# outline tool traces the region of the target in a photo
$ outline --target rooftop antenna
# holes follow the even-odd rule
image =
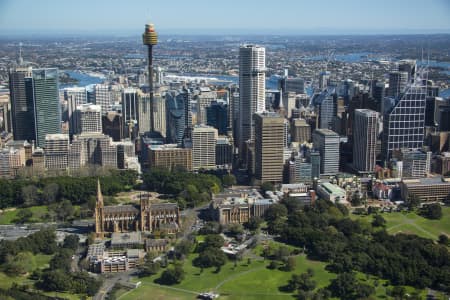
[[[22,42],[20,42],[19,45],[19,55],[18,62],[19,66],[23,65],[22,50]]]

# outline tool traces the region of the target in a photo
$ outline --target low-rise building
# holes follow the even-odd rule
[[[317,192],[318,196],[324,199],[331,201],[331,202],[336,203],[346,204],[348,203],[346,191],[338,186],[329,182],[324,182],[317,185]]]
[[[125,272],[129,270],[137,267],[139,262],[144,256],[144,251],[138,249],[116,250],[106,250],[105,246],[102,242],[101,244],[94,244],[89,246],[88,250],[87,259],[89,263],[90,269],[92,272],[101,273],[112,273]]]
[[[248,221],[253,217],[263,217],[268,208],[276,202],[274,199],[264,199],[256,190],[252,189],[253,190],[228,190],[223,193],[216,195],[210,205],[210,210],[213,217],[216,220],[221,224],[228,224],[235,223],[242,224]]]
[[[423,202],[443,202],[447,200],[450,196],[450,179],[445,179],[441,177],[436,177],[432,178],[424,178],[403,180],[400,184],[401,190],[402,199],[406,200],[412,195],[417,197]]]
[[[145,242],[145,251],[148,252],[152,252],[159,253],[168,251],[169,245],[169,241],[165,239],[146,239]]]
[[[111,238],[111,248],[116,249],[137,248],[143,248],[144,242],[142,238],[141,232],[135,231],[133,232],[128,232],[124,233],[116,232],[112,233]]]

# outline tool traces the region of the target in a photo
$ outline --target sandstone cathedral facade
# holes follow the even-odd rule
[[[165,232],[169,234],[173,234],[179,231],[180,227],[180,217],[178,205],[174,203],[151,203],[150,198],[148,194],[140,195],[140,205],[124,205],[104,206],[103,197],[101,190],[100,182],[98,180],[95,213],[95,232],[99,238],[107,234],[115,232],[124,232],[139,231],[152,233],[156,231]]]

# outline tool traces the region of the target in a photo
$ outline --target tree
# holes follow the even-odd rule
[[[298,289],[305,291],[311,291],[315,289],[316,287],[316,283],[312,278],[313,274],[312,276],[311,273],[303,273],[300,275],[300,279],[298,283]]]
[[[222,182],[225,187],[230,187],[234,185],[236,185],[237,181],[235,176],[231,174],[227,174],[222,177]]]
[[[66,291],[70,288],[71,284],[71,277],[69,273],[59,269],[55,270],[51,270],[45,271],[42,275],[41,282],[40,280],[39,286],[43,289],[47,291]]]
[[[355,192],[352,196],[351,201],[352,206],[358,206],[362,205],[361,196],[359,193]]]
[[[294,256],[289,256],[286,261],[285,268],[286,271],[290,271],[289,272],[294,270],[296,266],[296,260]]]
[[[67,236],[66,236],[63,243],[63,248],[67,248],[70,249],[75,252],[77,250],[79,243],[79,239],[78,235],[72,234]]]
[[[6,263],[3,268],[4,272],[9,275],[11,276],[15,276],[31,272],[34,267],[33,253],[26,251],[28,252],[21,252],[14,256],[9,256]]]
[[[385,227],[386,225],[386,221],[381,215],[377,214],[378,215],[375,215],[372,222],[372,226],[377,227]]]
[[[56,206],[55,211],[57,215],[58,218],[64,222],[67,218],[69,218],[73,216],[75,211],[73,207],[71,202],[68,200],[64,200]]]
[[[431,219],[441,219],[442,217],[442,209],[440,204],[438,203],[431,203],[433,204],[424,205],[422,209],[421,210],[420,214],[425,217]]]
[[[54,203],[59,196],[58,194],[59,192],[59,185],[56,183],[52,182],[45,185],[42,192],[43,199],[47,204]]]
[[[140,276],[150,276],[158,273],[160,269],[160,265],[159,262],[153,262],[150,260],[146,260],[145,263],[139,266]]]
[[[193,244],[192,242],[186,239],[183,239],[175,245],[175,252],[181,255],[188,255],[191,251]]]
[[[69,249],[62,248],[56,253],[50,261],[49,264],[50,269],[53,270],[60,269],[66,271],[64,272],[69,272],[71,268],[71,258],[73,254],[73,250]]]
[[[204,269],[202,268],[216,267],[218,271],[226,262],[227,258],[224,252],[217,248],[208,248],[207,250],[200,253],[198,257],[194,259],[193,264],[195,266]]]
[[[213,221],[208,221],[210,222],[206,222],[203,227],[199,230],[199,233],[204,235],[209,234],[217,234],[221,232],[221,227],[220,223]]]
[[[28,185],[21,188],[21,194],[23,201],[23,203],[27,206],[32,206],[37,204],[38,196],[38,190],[36,186],[32,185]]]
[[[256,216],[255,217],[251,217],[248,222],[245,222],[244,225],[245,228],[251,231],[256,231],[260,226],[262,222],[262,219],[260,217]]]
[[[169,268],[164,271],[159,279],[159,283],[167,285],[171,285],[179,283],[184,279],[185,273],[181,265],[177,265],[173,268]]]
[[[277,250],[275,255],[277,260],[282,261],[286,259],[290,254],[290,252],[289,248],[283,245],[281,245]]]
[[[266,182],[262,183],[260,187],[263,194],[264,196],[267,191],[273,191],[275,188],[273,183],[269,182]]]
[[[235,223],[233,224],[228,225],[228,233],[232,236],[236,237],[238,235],[243,233],[243,226],[240,224]]]
[[[19,210],[16,216],[16,221],[19,223],[25,223],[29,221],[32,217],[33,215],[32,211],[28,208],[24,208],[24,209]]]
[[[353,299],[355,290],[356,283],[356,279],[354,274],[353,273],[345,272],[346,273],[342,273],[338,274],[337,278],[333,279],[330,284],[328,288],[331,292],[333,296],[334,297],[338,297],[342,299]]]
[[[265,220],[269,222],[274,221],[280,218],[282,218],[287,216],[287,207],[281,204],[272,204],[267,210],[265,214]]]
[[[394,286],[390,292],[390,296],[391,296],[395,299],[404,299],[406,294],[406,290],[405,287],[401,286]]]
[[[409,209],[413,209],[419,206],[421,202],[420,198],[416,195],[411,193],[411,194],[408,195],[407,204],[407,205]]]
[[[219,248],[223,246],[225,241],[223,237],[221,235],[217,234],[210,234],[205,237],[204,242],[200,245],[202,245],[201,249],[212,248]]]
[[[447,246],[449,245],[449,237],[447,235],[443,234],[439,235],[439,241],[438,239],[439,244]]]

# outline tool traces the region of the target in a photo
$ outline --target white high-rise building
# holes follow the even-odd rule
[[[320,152],[320,174],[324,174],[329,175],[338,173],[339,169],[339,164],[340,152],[339,145],[340,147],[339,135],[333,131],[328,129],[318,129],[313,132],[313,142],[314,148]]]
[[[206,169],[216,168],[216,145],[218,137],[218,131],[214,127],[202,125],[198,125],[194,127],[192,133],[192,161],[193,169],[197,170],[201,168]]]
[[[239,152],[242,159],[244,154],[243,151],[246,141],[250,140],[254,141],[254,121],[253,117],[254,113],[265,111],[265,48],[253,45],[244,45],[240,47],[239,56],[239,86],[240,90],[239,111],[239,133],[238,137],[239,141]]]
[[[366,109],[355,109],[353,136],[354,140],[353,145],[353,165],[356,170],[374,172],[376,161],[376,149],[378,130],[378,113],[372,110]]]
[[[72,131],[77,134],[84,133],[102,133],[102,127],[101,106],[88,103],[83,105],[78,106],[75,112],[75,121],[73,125],[76,126],[76,130]]]
[[[65,134],[47,134],[45,138],[45,168],[48,170],[63,170],[67,169],[68,165],[69,143],[69,135]]]
[[[108,85],[100,84],[96,84],[94,90],[94,94],[95,104],[100,106],[103,113],[106,113],[109,109],[112,104],[113,104],[110,89]]]
[[[65,100],[70,101],[70,100],[74,101],[74,105],[77,106],[87,103],[87,93],[86,88],[82,87],[73,87],[69,88],[65,88],[64,91],[64,96]]]

